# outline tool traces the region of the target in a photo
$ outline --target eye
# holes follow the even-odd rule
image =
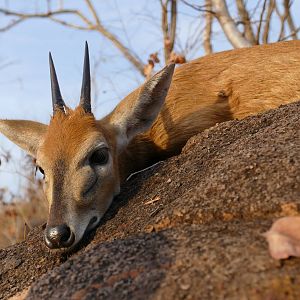
[[[97,150],[91,155],[91,157],[89,159],[89,163],[92,165],[103,165],[107,163],[109,158],[108,149],[104,148],[102,148]]]

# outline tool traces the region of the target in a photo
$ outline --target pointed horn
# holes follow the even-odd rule
[[[50,70],[51,86],[52,100],[53,110],[54,114],[56,110],[59,109],[63,111],[64,111],[65,104],[62,98],[58,82],[54,65],[53,60],[51,54],[51,52],[49,52],[49,62]]]
[[[86,41],[85,46],[85,54],[84,58],[83,75],[81,91],[80,104],[87,113],[91,113],[91,87],[90,72],[89,53],[88,44]]]

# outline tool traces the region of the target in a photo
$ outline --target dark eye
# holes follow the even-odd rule
[[[90,164],[93,165],[103,165],[107,163],[108,161],[109,156],[108,153],[108,149],[104,148],[100,149],[99,149],[94,152],[89,159]]]

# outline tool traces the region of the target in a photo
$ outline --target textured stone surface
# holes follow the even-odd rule
[[[26,288],[34,282],[28,294],[28,299],[146,299],[300,299],[300,259],[293,258],[279,263],[269,256],[267,243],[261,234],[269,228],[274,220],[281,216],[299,215],[300,201],[300,103],[294,103],[255,117],[220,124],[192,138],[183,149],[182,154],[133,177],[124,186],[95,234],[89,237],[79,250],[72,255],[49,252],[42,244],[41,228],[32,232],[27,240],[20,244],[0,251],[0,295],[5,299]]]

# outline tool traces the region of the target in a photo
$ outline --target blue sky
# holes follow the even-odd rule
[[[141,83],[143,79],[112,45],[108,40],[96,32],[89,32],[70,29],[54,23],[46,19],[35,19],[26,21],[10,30],[0,34],[0,62],[13,62],[10,66],[0,70],[0,118],[29,119],[47,123],[51,114],[51,102],[48,59],[48,51],[52,52],[62,93],[66,103],[72,107],[76,105],[79,99],[84,46],[85,39],[89,44],[92,69],[97,85],[97,101],[94,112],[99,119],[109,112],[120,100]],[[130,48],[134,48],[136,53],[146,62],[150,53],[157,51],[162,52],[162,36],[160,28],[159,0],[110,0],[97,2],[96,8],[104,25],[112,31]],[[4,149],[12,151],[14,158],[13,163],[2,165],[0,171],[0,188],[7,186],[15,192],[19,191],[24,181],[21,176],[15,174],[24,156],[15,146],[2,136],[0,136],[0,144]],[[178,41],[177,52],[182,51],[188,37],[193,35],[202,26],[195,18],[198,13],[180,4],[178,23]],[[14,1],[0,0],[0,7],[7,5],[11,9],[30,12],[37,10],[43,11],[46,1]],[[231,47],[215,24],[214,45],[215,51],[231,49]],[[90,16],[82,0],[64,1],[66,7],[80,9]],[[194,58],[204,55],[200,43],[192,54],[188,55],[188,59]],[[0,27],[9,22],[8,18],[0,16]],[[296,1],[296,11],[300,11],[300,1]],[[75,21],[72,16],[68,21]],[[93,66],[98,62],[98,67]]]

